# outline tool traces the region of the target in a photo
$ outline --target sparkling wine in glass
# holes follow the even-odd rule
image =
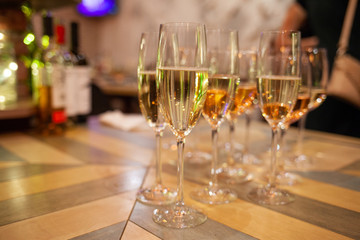
[[[162,179],[161,144],[161,140],[165,126],[166,125],[159,109],[157,89],[156,86],[156,61],[159,32],[146,32],[141,35],[139,54],[138,71],[138,95],[140,108],[142,113],[150,127],[152,127],[156,136],[156,160],[155,164],[156,170],[156,184],[148,188],[143,188],[138,191],[137,198],[140,202],[153,205],[164,205],[169,204],[175,201],[176,191],[169,188],[162,184]]]
[[[256,58],[257,52],[249,50],[240,50],[238,56],[238,65],[239,63],[238,72],[240,79],[235,94],[234,103],[227,113],[226,117],[229,124],[229,149],[226,163],[218,170],[220,178],[228,183],[241,183],[246,182],[252,179],[252,174],[249,174],[244,168],[245,158],[248,153],[245,143],[239,157],[235,152],[234,142],[235,124],[239,116],[245,113],[248,109],[252,107],[257,92],[256,85]]]
[[[166,122],[177,139],[178,154],[177,173],[177,195],[175,203],[169,206],[154,209],[153,220],[157,223],[167,227],[176,228],[186,228],[196,226],[206,221],[207,217],[199,211],[186,205],[184,202],[183,186],[184,182],[184,154],[185,138],[191,131],[196,124],[201,114],[206,97],[208,85],[208,68],[206,64],[206,34],[204,25],[196,23],[168,23],[160,25],[160,36],[158,50],[157,73],[157,85],[159,97],[160,108]]]
[[[294,196],[288,192],[278,188],[276,184],[277,166],[278,136],[282,125],[288,120],[296,102],[301,82],[301,75],[300,66],[301,60],[300,37],[300,32],[294,31],[266,31],[261,33],[258,55],[257,75],[258,81],[257,86],[258,90],[259,106],[263,116],[269,124],[272,130],[270,170],[268,182],[265,186],[258,187],[250,191],[248,195],[249,199],[257,203],[267,205],[282,205],[294,201]]]
[[[300,86],[297,99],[293,109],[290,114],[290,115],[281,127],[278,144],[278,150],[280,154],[277,155],[281,159],[278,163],[277,175],[276,180],[279,185],[294,185],[301,181],[299,176],[293,173],[286,171],[285,166],[291,159],[289,159],[288,150],[286,146],[286,138],[285,140],[286,133],[291,124],[295,123],[300,119],[304,118],[309,110],[312,88],[312,83],[311,68],[308,57],[303,52],[301,58],[301,86]]]
[[[200,202],[210,204],[220,204],[232,202],[237,198],[237,194],[229,188],[218,185],[217,173],[218,163],[218,134],[220,126],[224,119],[228,111],[233,104],[237,85],[239,80],[238,70],[237,72],[238,64],[238,32],[234,30],[216,29],[207,29],[207,55],[209,67],[209,81],[207,94],[202,114],[210,125],[212,130],[212,146],[211,177],[209,184],[202,188],[191,192],[191,197]]]
[[[304,56],[308,61],[310,66],[311,82],[311,95],[308,108],[310,112],[318,107],[325,101],[326,97],[326,90],[328,82],[328,70],[329,72],[327,53],[326,49],[322,48],[309,48],[303,51]],[[311,165],[313,161],[313,157],[310,156],[303,153],[303,144],[305,125],[307,113],[299,120],[299,126],[297,147],[295,155],[292,159],[296,166],[302,166],[302,167]]]

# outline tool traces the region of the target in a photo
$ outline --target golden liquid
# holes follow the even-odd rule
[[[229,109],[229,106],[233,105],[234,94],[236,85],[238,78],[237,76],[229,75],[214,75],[209,77],[209,81],[207,95],[205,102],[203,111],[203,115],[210,125],[214,127],[218,126],[223,120],[225,116]]]
[[[43,85],[38,88],[39,94],[39,103],[38,107],[39,121],[39,130],[41,134],[46,135],[56,135],[61,134],[65,132],[65,123],[66,119],[59,121],[53,118],[55,114],[62,114],[65,116],[65,108],[54,108],[52,105],[52,86]]]
[[[321,88],[322,89],[312,88],[311,93],[310,105],[310,109],[314,109],[321,105],[325,100],[326,98],[326,93],[325,89]]]
[[[230,109],[229,110],[227,116],[227,118],[231,120],[235,120],[235,119],[249,108],[252,106],[253,102],[256,97],[257,90],[255,84],[248,85],[244,84],[242,85],[240,84],[237,88],[235,95],[235,98],[234,103]]]
[[[164,117],[165,121],[170,127],[173,132],[176,136],[184,137],[189,134],[191,130],[195,125],[199,118],[203,108],[206,97],[206,93],[208,88],[208,73],[207,69],[187,68],[158,68],[159,94],[159,102],[161,107],[161,111]]]
[[[299,94],[299,95],[296,102],[294,107],[287,122],[291,124],[292,123],[296,122],[298,120],[307,113],[308,109],[309,109],[310,97],[308,94]]]
[[[158,102],[156,84],[156,71],[148,71],[146,72],[140,72],[138,75],[138,90],[139,104],[142,114],[150,126],[153,127],[157,126],[159,127],[163,126],[162,117],[159,118],[158,109]]]
[[[280,76],[261,76],[258,78],[259,84],[258,83],[259,97],[259,104],[262,110],[262,113],[265,118],[273,128],[278,126],[278,124],[286,121],[290,116],[289,114],[292,110],[294,106],[297,99],[299,89],[301,82],[301,78],[296,77]]]
[[[265,119],[266,118],[268,118],[274,121],[280,121],[285,118],[289,113],[290,112],[289,109],[290,109],[288,105],[283,105],[279,103],[268,103],[270,104],[265,104],[262,108],[263,115],[266,115]]]

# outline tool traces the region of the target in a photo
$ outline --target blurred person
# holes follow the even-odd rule
[[[336,54],[339,39],[342,28],[345,15],[348,4],[348,0],[296,0],[289,8],[283,23],[282,29],[302,30],[302,44],[303,48],[312,47],[317,47],[326,48],[328,52],[329,68],[329,76],[330,76]],[[328,95],[326,101],[316,109],[310,112],[307,117],[306,128],[311,129],[358,137],[360,137],[360,109],[356,106],[336,96]],[[347,51],[351,56],[359,60],[360,58],[360,4],[358,3],[356,9]]]

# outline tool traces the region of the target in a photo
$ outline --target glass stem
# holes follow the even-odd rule
[[[178,171],[177,180],[177,196],[176,203],[182,205],[184,204],[184,195],[183,191],[184,175],[184,155],[185,139],[181,137],[178,137],[177,140],[178,156],[177,173]]]
[[[287,128],[289,127],[285,126],[282,126],[279,131],[280,131],[280,133],[278,137],[277,146],[277,157],[280,157],[281,159],[281,161],[278,160],[280,159],[277,159],[277,171],[282,172],[284,172],[284,164],[283,160],[284,152],[286,148],[285,136]]]
[[[249,144],[249,137],[250,127],[251,119],[250,114],[246,113],[245,114],[246,121],[245,124],[246,124],[245,127],[245,137],[243,151],[243,156],[247,154],[248,154]]]
[[[307,114],[306,114],[300,119],[299,124],[298,133],[297,150],[297,155],[301,155],[303,152],[303,145],[304,133],[306,120]]]
[[[156,167],[156,185],[161,185],[162,183],[162,169],[161,152],[161,141],[163,134],[163,130],[157,129],[156,130]]]
[[[269,180],[268,184],[268,188],[271,189],[276,187],[276,174],[277,162],[278,144],[278,136],[279,128],[273,128],[272,131],[271,148],[271,152],[270,171]]]
[[[212,147],[213,157],[211,165],[211,180],[210,185],[213,186],[217,185],[217,178],[216,169],[218,162],[218,127],[213,127],[212,130]]]
[[[235,164],[234,155],[234,141],[235,125],[233,120],[229,121],[229,149],[227,161],[228,166],[231,166]]]

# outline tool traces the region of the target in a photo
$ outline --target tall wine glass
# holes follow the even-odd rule
[[[238,62],[237,56],[238,54],[238,32],[234,30],[216,29],[207,30],[207,54],[209,66],[209,82],[206,100],[202,113],[204,117],[210,125],[212,130],[212,152],[213,152],[211,168],[211,179],[208,185],[191,193],[191,197],[198,201],[209,204],[218,204],[229,203],[237,198],[237,194],[232,190],[218,185],[217,173],[216,170],[218,166],[218,132],[221,124],[225,118],[227,112],[233,103],[235,91],[239,80],[239,75],[237,74]]]
[[[278,137],[281,127],[288,118],[295,104],[301,83],[300,58],[301,54],[300,45],[300,32],[294,31],[266,31],[261,33],[258,56],[258,76],[258,89],[259,103],[262,113],[272,130],[271,149],[270,173],[267,185],[253,189],[248,195],[249,199],[260,204],[271,205],[281,205],[294,201],[294,196],[288,192],[277,188],[276,183],[277,149],[278,141]]]
[[[308,57],[306,53],[302,52],[301,61],[301,85],[299,90],[297,99],[294,107],[290,114],[290,117],[282,124],[278,144],[278,151],[281,153],[277,155],[281,158],[281,161],[278,161],[277,177],[276,179],[278,184],[283,185],[295,185],[300,181],[300,177],[295,174],[289,172],[285,170],[285,163],[288,162],[289,155],[287,153],[285,136],[288,129],[290,125],[305,117],[309,109],[311,95],[312,85],[311,66]]]
[[[169,204],[175,201],[176,192],[162,184],[162,178],[161,174],[162,170],[161,153],[161,140],[165,126],[165,123],[162,115],[159,110],[158,97],[156,86],[156,71],[157,49],[159,36],[159,32],[144,32],[141,36],[139,52],[138,71],[138,93],[140,109],[150,127],[152,127],[155,132],[156,138],[156,183],[152,187],[140,189],[137,194],[137,199],[141,202],[154,205],[160,205]]]
[[[157,73],[157,83],[159,95],[159,103],[166,122],[170,127],[177,139],[178,155],[177,174],[178,180],[177,195],[175,204],[167,207],[154,209],[153,220],[158,223],[167,227],[178,228],[186,228],[196,226],[206,221],[207,216],[198,211],[184,204],[184,198],[183,190],[184,172],[184,152],[185,138],[196,124],[201,114],[205,102],[208,85],[208,69],[206,65],[206,34],[204,25],[195,23],[168,23],[160,25],[160,36],[158,50]]]
[[[320,106],[326,99],[326,90],[328,82],[328,70],[329,72],[327,53],[326,49],[322,48],[309,48],[302,52],[305,56],[310,64],[311,80],[312,85],[310,102],[309,103],[309,111],[313,110]],[[293,162],[298,166],[305,166],[311,165],[313,161],[312,157],[303,153],[303,146],[304,132],[307,113],[300,119],[299,126],[297,146],[295,157],[293,157]]]
[[[252,175],[246,172],[241,165],[244,164],[244,160],[246,148],[245,144],[239,159],[235,159],[234,148],[234,142],[235,124],[238,117],[246,112],[251,107],[256,96],[256,51],[243,50],[238,53],[238,73],[241,78],[236,90],[234,103],[227,113],[226,115],[229,125],[230,130],[229,137],[229,146],[230,144],[227,161],[218,171],[219,173],[219,177],[229,183],[240,183],[248,181],[252,179]]]

